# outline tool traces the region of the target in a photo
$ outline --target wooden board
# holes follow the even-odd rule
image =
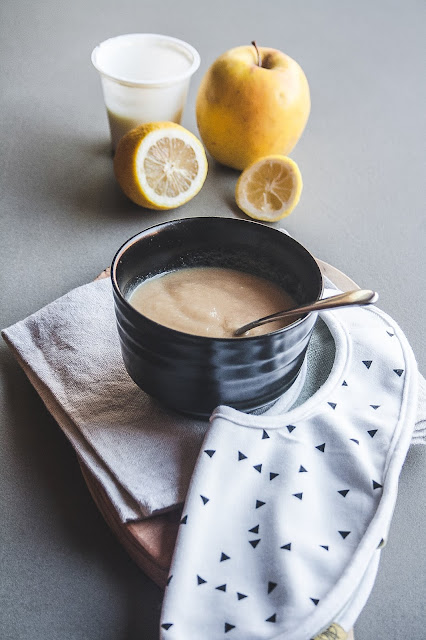
[[[95,503],[108,525],[127,552],[148,577],[161,587],[165,587],[171,562],[181,515],[181,509],[175,509],[170,512],[148,518],[144,520],[123,523],[103,488],[80,459],[80,464],[83,476]],[[357,284],[343,273],[334,267],[320,260],[317,260],[323,275],[327,276],[333,283],[343,291],[359,288]],[[111,276],[109,267],[101,273],[97,279],[105,278]],[[347,640],[353,640],[353,631],[347,636]]]

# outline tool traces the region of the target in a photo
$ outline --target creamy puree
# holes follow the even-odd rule
[[[156,276],[141,283],[132,293],[129,298],[129,303],[144,315],[160,324],[186,333],[217,338],[231,338],[237,328],[251,321],[295,306],[295,300],[277,285],[263,278],[231,269],[211,267],[195,267],[181,269]],[[296,319],[293,318],[266,324],[250,331],[249,336],[269,333],[289,324]]]

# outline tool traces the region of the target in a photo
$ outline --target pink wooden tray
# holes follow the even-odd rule
[[[100,483],[96,479],[80,459],[80,464],[83,476],[95,503],[109,526],[123,547],[145,574],[161,587],[165,586],[168,576],[178,528],[181,515],[181,509],[177,508],[167,513],[151,517],[145,520],[123,523]],[[340,271],[325,262],[318,260],[322,273],[343,291],[359,288],[357,284]],[[109,277],[110,273],[107,268],[97,279]],[[353,640],[353,632],[351,631],[345,640]],[[339,640],[344,640],[342,636],[332,636]]]

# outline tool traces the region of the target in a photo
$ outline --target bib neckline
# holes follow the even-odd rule
[[[278,429],[283,427],[283,417],[287,424],[305,419],[314,413],[338,385],[342,383],[343,376],[348,363],[351,351],[349,335],[346,327],[341,321],[336,313],[332,311],[323,311],[319,315],[329,330],[335,345],[335,355],[333,365],[327,380],[313,395],[300,405],[293,409],[269,416],[264,414],[259,415],[247,414],[228,406],[221,405],[216,408],[211,416],[210,421],[220,417],[242,426],[260,429]]]

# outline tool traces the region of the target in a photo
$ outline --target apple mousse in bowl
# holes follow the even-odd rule
[[[124,243],[113,259],[111,270],[117,324],[123,360],[128,373],[139,387],[171,409],[196,417],[209,417],[216,406],[226,404],[242,411],[251,411],[271,403],[289,388],[299,373],[316,319],[317,313],[309,313],[299,318],[262,326],[237,339],[233,334],[237,328],[256,318],[320,298],[323,290],[322,275],[314,258],[302,245],[278,230],[258,223],[237,219],[213,217],[169,221],[143,231]]]
[[[295,300],[276,284],[264,278],[234,269],[228,269],[221,267],[193,267],[173,271],[150,278],[138,285],[128,299],[131,305],[147,317],[161,324],[179,331],[196,335],[217,338],[232,338],[238,328],[252,320],[254,311],[264,317],[295,306]],[[269,333],[291,323],[295,319],[287,319],[256,327],[249,332],[251,336]]]

